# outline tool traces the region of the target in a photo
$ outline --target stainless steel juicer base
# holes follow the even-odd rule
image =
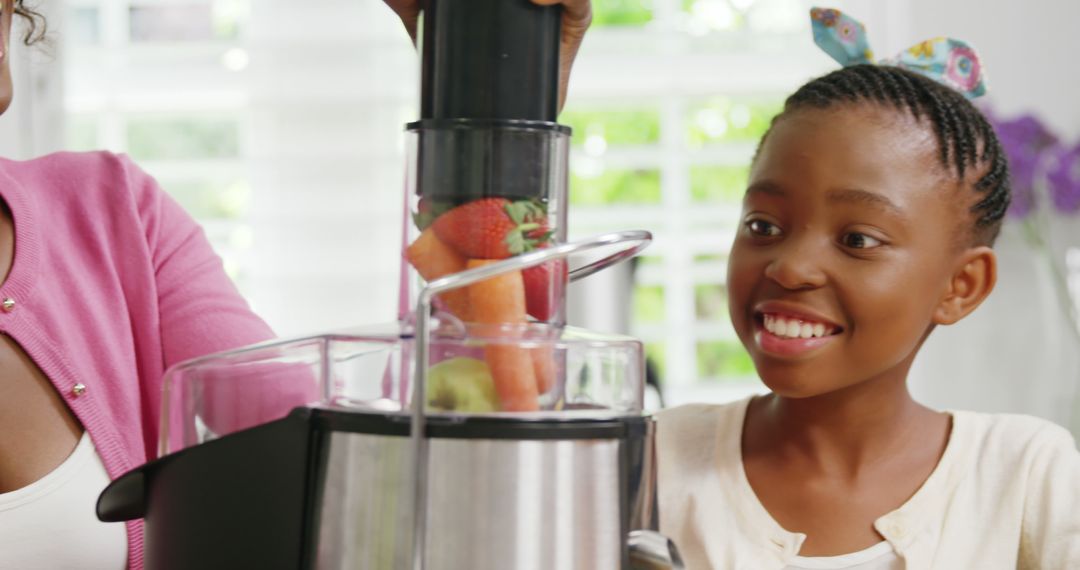
[[[468,439],[432,439],[430,446],[430,471],[428,499],[427,566],[430,570],[488,570],[523,569],[600,570],[622,568],[625,536],[620,510],[620,455],[623,442],[617,439],[595,440],[531,441]],[[329,570],[361,568],[407,568],[411,557],[409,534],[401,533],[401,525],[411,522],[409,476],[409,438],[338,432],[331,435],[316,568]]]

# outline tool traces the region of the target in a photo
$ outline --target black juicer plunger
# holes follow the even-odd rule
[[[419,132],[418,191],[421,196],[458,202],[481,196],[498,196],[510,198],[545,198],[551,159],[547,137],[517,136],[522,128],[564,132],[569,130],[555,123],[558,111],[559,83],[559,54],[561,6],[541,7],[528,0],[423,0],[422,58],[420,120],[407,126],[409,130]]]

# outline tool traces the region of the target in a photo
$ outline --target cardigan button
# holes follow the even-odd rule
[[[0,304],[4,312],[8,312],[8,313],[12,312],[15,308],[17,302],[12,298],[8,297],[3,299],[2,304]]]
[[[83,383],[78,383],[73,386],[72,390],[72,394],[76,397],[80,397],[85,394],[87,388]]]

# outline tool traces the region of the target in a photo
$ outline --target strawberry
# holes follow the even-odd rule
[[[542,247],[548,243],[554,235],[554,230],[548,227],[546,223],[540,223],[536,229],[526,232],[525,236],[529,239],[534,240],[538,243],[537,247]]]
[[[435,202],[422,196],[418,201],[416,211],[412,216],[414,223],[419,230],[423,231],[430,227],[434,220],[443,213],[450,209],[449,205],[439,202]]]
[[[561,303],[567,279],[567,264],[565,259],[557,259],[526,269],[522,273],[524,282],[527,314],[540,321],[548,321],[556,316],[556,312]]]
[[[432,226],[439,239],[451,246],[467,258],[486,259],[501,259],[531,251],[544,241],[528,235],[547,225],[545,210],[534,201],[519,201],[511,202],[503,198],[483,198],[456,207],[438,217]]]

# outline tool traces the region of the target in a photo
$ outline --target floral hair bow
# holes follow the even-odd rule
[[[879,64],[896,66],[921,74],[955,89],[970,99],[985,95],[986,89],[981,63],[974,49],[964,42],[950,38],[941,37],[923,41],[891,58],[880,60]],[[811,12],[814,40],[819,47],[843,66],[873,64],[873,53],[869,46],[864,25],[853,18],[835,9],[813,8]]]

